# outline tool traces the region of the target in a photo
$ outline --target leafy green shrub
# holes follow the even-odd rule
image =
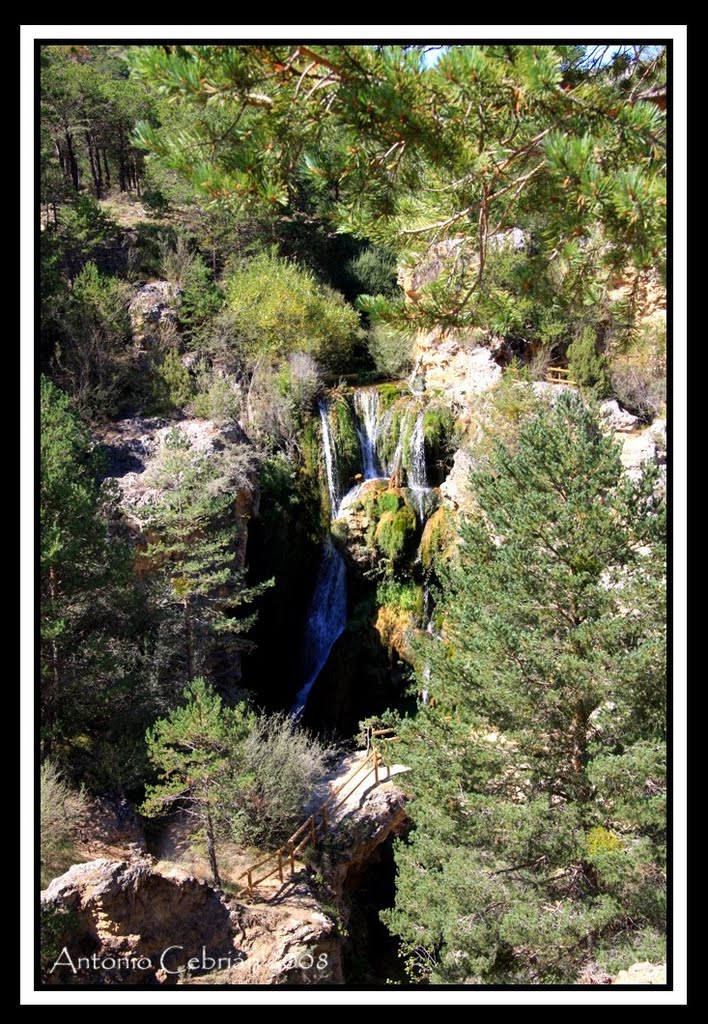
[[[194,415],[199,418],[220,422],[237,419],[240,409],[240,394],[234,385],[227,377],[218,374],[203,366],[197,367],[196,378],[197,392],[193,399],[191,407]]]
[[[130,340],[131,332],[128,310],[131,289],[124,281],[101,273],[93,262],[88,262],[76,277],[67,302],[59,318],[61,341],[57,348],[55,357],[58,375],[64,388],[71,394],[78,408],[87,415],[110,415],[116,412],[127,387],[131,366]]]
[[[594,329],[588,326],[584,328],[569,346],[567,352],[569,369],[571,378],[576,381],[581,388],[592,390],[597,397],[604,397],[609,392],[609,378],[606,358],[598,351],[596,334]]]
[[[169,211],[170,205],[169,201],[162,191],[156,188],[142,192],[141,200],[149,215],[158,218],[165,215]]]
[[[396,258],[391,251],[382,247],[369,245],[356,255],[348,260],[345,265],[345,271],[351,282],[351,290],[356,294],[379,295],[394,295],[398,292]]]
[[[410,371],[412,364],[412,339],[388,326],[383,324],[373,326],[367,335],[367,348],[377,370],[381,375],[394,378],[403,376]]]
[[[152,400],[155,411],[166,413],[185,409],[194,397],[194,382],[188,370],[183,364],[176,348],[170,348],[153,371],[152,388]]]
[[[328,369],[336,371],[345,367],[360,332],[357,314],[339,293],[317,282],[311,271],[270,254],[262,254],[234,271],[227,278],[225,287],[227,308],[236,334],[248,359],[255,361],[266,356],[284,356],[294,351],[309,352]]]
[[[58,215],[61,249],[72,277],[87,261],[97,258],[99,247],[116,236],[118,229],[117,224],[107,215],[95,198],[86,194],[76,198],[71,205],[62,206]]]
[[[40,768],[40,842],[42,873],[42,884],[46,885],[54,877],[69,867],[73,856],[71,837],[74,826],[85,808],[85,799],[83,793],[72,790],[66,782],[60,770],[54,762],[45,759]]]
[[[179,318],[185,334],[194,347],[199,342],[200,336],[209,322],[220,310],[222,303],[222,294],[201,255],[196,254],[188,264],[183,274],[179,308]]]
[[[335,750],[301,727],[288,714],[278,714],[261,716],[240,750],[241,772],[235,781],[230,806],[227,814],[232,834],[238,841],[263,846],[276,845],[288,837],[300,822],[304,807],[315,785],[323,776]]]

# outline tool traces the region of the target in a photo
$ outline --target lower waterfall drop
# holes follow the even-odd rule
[[[326,662],[334,644],[344,630],[347,619],[347,588],[346,567],[343,557],[328,538],[325,544],[319,572],[307,619],[304,647],[304,684],[298,692],[290,714],[300,714],[305,707],[309,693]]]

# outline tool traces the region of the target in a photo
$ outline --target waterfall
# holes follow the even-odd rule
[[[407,468],[408,486],[412,493],[413,499],[416,505],[421,523],[426,519],[426,508],[431,489],[428,484],[425,456],[425,445],[423,413],[419,412],[411,437],[409,457]]]
[[[378,390],[374,389],[362,389],[355,391],[353,401],[356,418],[356,427],[360,445],[362,457],[363,476],[365,480],[378,478],[382,475],[377,452],[377,445],[379,437],[381,423],[380,416],[380,398]]]
[[[309,693],[325,664],[334,644],[345,628],[347,615],[347,591],[346,568],[343,557],[328,538],[324,546],[322,561],[308,615],[304,645],[304,684],[297,694],[290,713],[299,714],[304,709]]]
[[[331,518],[335,519],[338,511],[340,500],[340,487],[336,448],[332,436],[328,416],[327,406],[325,400],[320,400],[318,406],[322,428],[323,449],[327,479],[331,513]]]

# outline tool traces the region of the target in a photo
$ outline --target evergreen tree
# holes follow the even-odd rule
[[[582,387],[591,390],[598,398],[606,395],[609,389],[609,377],[606,360],[603,354],[598,351],[596,335],[593,329],[589,326],[584,328],[569,346],[567,352],[570,377]]]
[[[241,524],[234,509],[238,488],[250,488],[254,456],[246,445],[215,452],[195,452],[179,428],[174,428],[167,436],[154,480],[159,496],[152,507],[149,528],[152,539],[146,549],[146,560],[158,582],[160,597],[174,632],[171,654],[187,682],[207,671],[216,651],[244,649],[248,644],[243,637],[255,620],[255,614],[239,615],[239,609],[252,601],[271,585],[271,581],[251,587],[245,584],[245,571],[235,567]]]
[[[662,264],[665,245],[665,116],[648,86],[662,86],[666,57],[661,47],[626,48],[599,67],[576,47],[561,45],[468,45],[448,47],[433,67],[427,64],[423,46],[277,45],[141,47],[131,51],[132,73],[159,96],[183,108],[184,128],[178,132],[140,123],[135,137],[159,165],[188,179],[197,193],[253,216],[266,212],[273,220],[310,219],[298,205],[303,192],[319,197],[317,216],[358,237],[386,247],[416,266],[441,243],[455,252],[436,281],[417,292],[406,306],[379,296],[364,306],[372,316],[424,326],[483,326],[508,322],[528,338],[530,297],[557,314],[569,308],[605,303],[608,272]],[[528,237],[512,279],[500,284],[495,278],[500,233],[510,227],[524,228]]]
[[[641,959],[661,959],[665,909],[665,682],[664,507],[653,489],[656,473],[648,471],[636,485],[624,476],[615,442],[601,433],[595,414],[569,392],[521,426],[514,446],[496,441],[484,469],[473,474],[471,485],[478,512],[462,525],[459,558],[444,575],[442,637],[424,644],[419,653],[429,669],[430,702],[402,726],[406,749],[396,755],[410,765],[412,836],[397,846],[397,904],[385,917],[390,928],[400,936],[413,973],[438,982],[543,983],[576,981],[582,966],[596,964],[615,970]]]
[[[141,813],[148,817],[161,816],[177,805],[188,814],[205,841],[214,884],[221,885],[217,855],[218,823],[226,780],[234,773],[238,744],[245,740],[255,719],[240,706],[236,708],[224,707],[220,698],[201,677],[192,679],[184,691],[185,704],[175,709],[149,729],[146,736],[149,760],[158,773],[158,783],[148,786]]]

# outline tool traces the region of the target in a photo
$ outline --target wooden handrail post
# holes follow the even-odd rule
[[[289,849],[289,853],[290,867],[291,875],[294,875],[295,871],[294,846],[293,841],[289,839],[288,845]]]
[[[328,822],[327,809],[326,804],[323,804],[321,810],[323,831],[327,833],[328,827]]]
[[[379,780],[379,775],[378,766],[379,758],[378,751],[374,751],[374,757],[373,762],[374,764],[375,782],[378,786]]]
[[[312,846],[315,847],[316,845],[316,840],[315,817],[313,813],[310,818],[310,835]]]
[[[249,868],[247,875],[248,890],[250,895],[254,895],[253,894],[252,872]]]
[[[279,849],[277,854],[278,862],[278,869],[279,879],[282,885],[284,881],[283,864],[282,849]]]

